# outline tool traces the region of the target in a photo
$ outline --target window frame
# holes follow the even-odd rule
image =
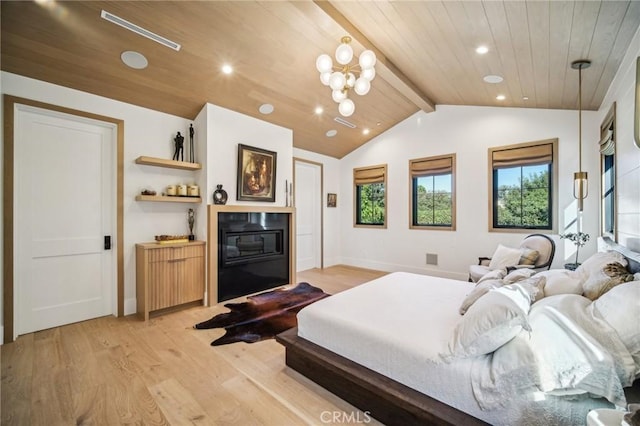
[[[615,241],[618,241],[617,222],[616,214],[618,207],[617,181],[616,176],[617,171],[616,140],[616,103],[614,102],[604,119],[600,127],[600,137],[599,148],[600,162],[600,234],[609,237]],[[611,216],[611,220],[613,228],[613,233],[605,229],[607,220],[606,197],[608,191],[612,191]],[[602,146],[606,141],[608,132],[611,129],[610,140],[613,145],[613,152],[610,156],[602,152]],[[606,157],[612,157],[612,171],[610,174],[612,184],[607,187],[606,182],[606,164]]]
[[[542,140],[488,148],[488,232],[515,233],[526,233],[534,231],[538,233],[557,233],[558,224],[558,138]],[[505,227],[495,226],[494,220],[496,212],[494,210],[496,196],[494,192],[496,189],[494,182],[494,166],[493,155],[495,152],[534,147],[551,144],[552,154],[550,173],[550,188],[551,193],[550,200],[550,213],[551,225],[549,228]],[[525,164],[523,159],[523,164],[514,164],[513,167],[532,165],[534,164]]]
[[[409,229],[427,230],[456,231],[456,153],[412,159],[409,161]],[[444,175],[441,173],[418,173],[414,172],[414,164],[421,162],[435,161],[449,158],[451,162],[451,225],[424,225],[416,224],[416,219],[414,215],[416,212],[415,199],[416,201],[416,188],[414,186],[414,178],[433,176]]]
[[[353,170],[353,227],[358,228],[387,229],[388,212],[387,205],[388,198],[387,171],[387,163],[378,165],[355,168]],[[359,204],[358,187],[363,185],[357,183],[357,174],[364,172],[379,172],[383,176],[365,184],[382,183],[384,187],[384,219],[382,224],[364,224],[358,223],[359,211]]]

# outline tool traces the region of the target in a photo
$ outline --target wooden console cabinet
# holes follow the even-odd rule
[[[137,314],[146,321],[149,317],[150,312],[204,299],[205,283],[205,241],[194,241],[182,243],[160,244],[154,242],[136,244],[136,284]]]

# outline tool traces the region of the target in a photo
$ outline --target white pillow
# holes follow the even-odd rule
[[[497,269],[488,272],[481,277],[478,281],[477,284],[479,284],[487,280],[500,280],[504,277],[506,273],[506,269]]]
[[[491,259],[489,266],[490,269],[502,269],[511,266],[519,265],[518,264],[522,253],[520,248],[510,248],[499,244]]]
[[[503,281],[498,279],[488,279],[478,283],[470,293],[466,296],[461,305],[459,309],[459,314],[464,315],[471,305],[477,301],[480,297],[484,295],[488,292],[493,289],[498,288],[504,285]]]
[[[450,357],[457,358],[468,358],[490,353],[511,340],[523,329],[530,330],[527,317],[532,298],[529,290],[518,284],[510,284],[490,291],[473,303],[456,327],[451,342],[449,343]]]
[[[618,285],[601,296],[592,303],[593,309],[595,314],[606,321],[616,332],[633,357],[638,367],[640,368],[640,281],[633,281]]]
[[[511,284],[528,278],[535,274],[536,272],[530,269],[522,268],[518,268],[506,275],[503,280],[507,284]]]
[[[583,293],[582,280],[582,276],[574,271],[559,269],[553,270],[543,271],[536,274],[536,276],[542,276],[546,278],[546,283],[544,289],[544,293],[545,297],[561,294],[576,294],[580,295]]]

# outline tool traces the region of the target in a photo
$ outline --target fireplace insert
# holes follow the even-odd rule
[[[285,213],[233,213],[219,212],[218,217],[218,302],[253,293],[289,283],[289,215]]]

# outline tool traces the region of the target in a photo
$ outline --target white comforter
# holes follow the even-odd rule
[[[393,273],[312,304],[298,313],[298,335],[397,381],[495,425],[537,425],[544,424],[567,425],[583,424],[589,409],[613,406],[608,401],[624,406],[622,387],[630,384],[633,377],[633,361],[606,323],[594,317],[588,308],[589,300],[579,297],[551,303],[558,298],[550,297],[534,304],[530,314],[531,334],[524,332],[514,340],[490,355],[444,363],[440,354],[446,350],[454,329],[462,317],[457,312],[466,295],[474,288],[474,284],[434,277],[405,273]]]
[[[622,407],[626,406],[625,396],[622,388],[632,384],[635,371],[635,363],[629,352],[609,324],[594,315],[590,300],[578,295],[558,295],[541,300],[533,305],[529,314],[531,332],[523,331],[515,338],[488,356],[476,358],[471,378],[474,394],[481,408],[486,410],[505,406],[512,396],[529,389],[533,385],[548,395],[573,395],[585,393],[605,398],[612,403]]]

